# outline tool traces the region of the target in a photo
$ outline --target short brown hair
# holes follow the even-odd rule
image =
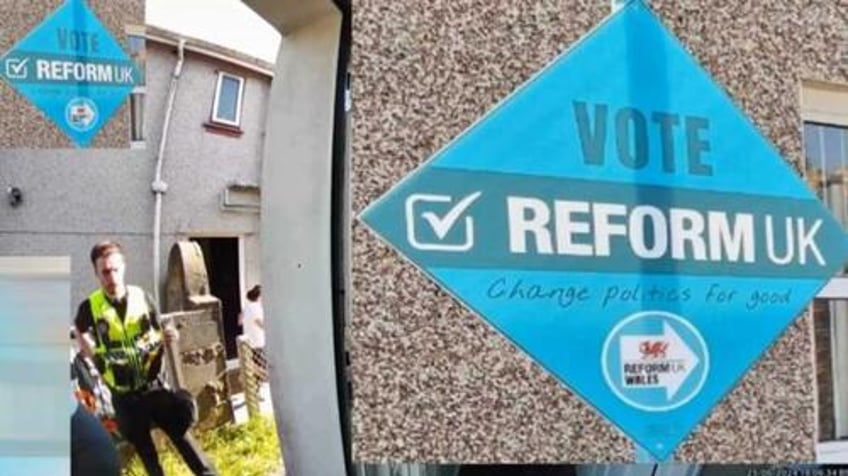
[[[247,292],[247,298],[251,301],[255,301],[260,297],[261,291],[261,286],[257,284]]]
[[[104,240],[94,245],[91,251],[90,255],[92,266],[96,265],[97,258],[98,259],[116,252],[122,254],[124,253],[120,244],[116,242],[108,240]]]

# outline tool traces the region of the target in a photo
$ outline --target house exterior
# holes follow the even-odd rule
[[[34,149],[73,148],[75,143],[52,122],[45,118],[44,112],[16,91],[5,80],[0,82],[0,149],[19,148]],[[133,52],[143,49],[143,43],[137,41],[140,37],[131,25],[143,25],[145,16],[145,0],[88,0],[86,4],[111,36],[120,42],[126,52],[133,58]],[[0,55],[4,55],[55,13],[67,0],[38,0],[24,4],[15,0],[0,1],[0,16],[3,20],[3,27],[0,31]],[[125,148],[129,146],[130,138],[128,132],[130,125],[129,102],[126,102],[96,134],[88,147],[95,148]]]
[[[582,398],[555,379],[521,349],[446,293],[359,223],[354,223],[352,246],[352,302],[350,332],[353,391],[353,455],[357,461],[628,462],[638,454],[633,442]],[[353,211],[356,215],[438,151],[603,20],[616,2],[566,0],[549,2],[439,3],[422,10],[415,1],[373,2],[356,9],[353,21],[353,122],[351,179]],[[821,198],[845,225],[846,99],[848,79],[848,12],[830,2],[742,4],[735,1],[644,1],[788,161],[818,190]],[[845,439],[848,392],[845,387],[846,366],[845,289],[839,278],[823,290],[822,299],[799,316],[686,439],[672,457],[675,462],[715,462],[848,461]],[[668,88],[688,79],[683,75],[669,79]],[[572,356],[593,363],[598,356]],[[639,64],[640,52],[632,52],[633,64]]]
[[[128,125],[122,130],[125,148],[61,149],[0,149],[0,181],[7,198],[0,214],[0,254],[71,256],[72,282],[68,322],[73,316],[77,305],[96,285],[88,254],[93,244],[104,239],[118,240],[125,248],[128,264],[127,280],[156,293],[164,284],[169,249],[178,240],[196,239],[204,251],[212,292],[222,300],[228,357],[235,358],[235,337],[241,332],[236,322],[245,291],[260,280],[259,210],[261,161],[272,66],[244,55],[158,28],[127,27],[130,40],[146,39],[146,48],[136,59],[145,71],[144,84],[137,86],[115,119]],[[160,166],[161,213],[158,271],[154,262],[155,177]],[[171,88],[175,88],[164,146],[162,139]],[[183,59],[179,76],[173,75],[181,54]]]

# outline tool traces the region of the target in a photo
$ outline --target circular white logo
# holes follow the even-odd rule
[[[98,123],[98,110],[96,105],[91,99],[83,97],[78,97],[69,101],[65,109],[65,119],[67,124],[73,129],[80,132],[85,132],[92,129]]]
[[[703,386],[709,371],[709,353],[704,339],[695,327],[681,316],[663,311],[644,311],[630,315],[614,327],[605,340],[601,358],[601,364],[606,382],[617,397],[632,407],[651,412],[668,411],[684,405],[697,395]]]

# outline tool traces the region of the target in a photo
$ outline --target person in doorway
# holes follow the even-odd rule
[[[250,289],[246,294],[247,302],[240,316],[240,323],[243,328],[243,333],[253,351],[253,357],[260,371],[260,375],[264,381],[267,377],[267,370],[265,350],[265,337],[264,312],[261,300],[261,286],[257,284]]]
[[[163,365],[164,345],[178,339],[180,335],[172,325],[162,327],[153,299],[141,288],[124,284],[125,262],[121,246],[117,242],[103,241],[92,247],[90,258],[100,287],[79,305],[74,324],[80,334],[83,351],[91,358],[110,391],[120,434],[135,448],[149,476],[164,476],[151,435],[151,430],[154,425],[166,433],[189,468],[197,475],[218,475],[216,471],[189,431],[195,419],[194,402],[183,393],[174,391],[163,377]]]

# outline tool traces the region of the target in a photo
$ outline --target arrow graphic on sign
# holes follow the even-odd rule
[[[700,362],[697,356],[668,323],[663,323],[663,333],[659,335],[643,335],[621,336],[620,341],[620,346],[622,369],[622,385],[629,388],[665,388],[667,399],[672,400],[682,385]]]

